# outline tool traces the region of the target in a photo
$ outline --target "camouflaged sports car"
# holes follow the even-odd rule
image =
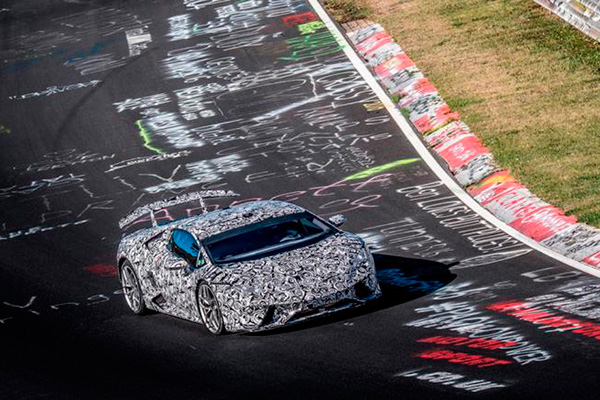
[[[138,230],[123,237],[118,249],[119,275],[127,303],[134,313],[142,314],[149,309],[204,324],[211,333],[256,331],[280,327],[338,310],[362,304],[379,296],[381,292],[376,278],[373,257],[359,236],[337,229],[346,219],[340,215],[324,220],[296,205],[279,201],[263,201],[244,203],[230,208],[207,212],[202,198],[232,196],[232,192],[207,191],[193,193],[141,207],[120,221],[121,228],[128,226],[144,215],[150,214],[152,227]],[[202,214],[159,225],[154,218],[154,211],[193,200],[200,201]]]

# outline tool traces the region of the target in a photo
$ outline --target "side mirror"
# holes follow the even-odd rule
[[[199,268],[203,267],[206,263],[206,261],[202,256],[202,254],[199,254],[196,264],[196,267],[194,268]]]
[[[343,225],[347,220],[347,219],[344,215],[340,214],[338,214],[333,216],[328,219],[329,222],[336,227],[339,227]]]

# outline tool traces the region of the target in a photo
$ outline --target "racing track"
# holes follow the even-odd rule
[[[0,204],[2,208],[0,223],[0,338],[2,342],[0,399],[308,398],[597,398],[598,340],[597,279],[526,247],[464,207],[427,167],[350,62],[332,34],[321,24],[307,1],[283,0],[237,2],[224,0],[120,1],[82,0],[76,1],[4,1],[0,13]],[[257,335],[212,336],[201,326],[158,314],[138,318],[128,311],[115,278],[114,257],[119,238],[118,219],[140,204],[200,188],[232,189],[244,200],[275,198],[294,202],[323,216],[343,213],[350,219],[344,228],[361,234],[374,250],[384,298],[371,306],[286,330]],[[501,306],[509,300],[513,305],[535,296],[539,304]],[[182,209],[161,214],[164,219],[188,212]]]

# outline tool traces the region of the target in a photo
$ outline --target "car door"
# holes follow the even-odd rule
[[[169,313],[185,318],[191,318],[188,315],[190,292],[192,294],[194,290],[192,273],[198,268],[197,262],[199,254],[200,246],[193,234],[185,230],[176,228],[171,231],[165,254],[161,259],[156,274],[158,279],[158,283],[162,290],[163,309],[168,310]]]
[[[165,258],[169,256],[169,252],[167,246],[171,232],[167,230],[162,230],[152,236],[143,243],[143,261],[139,272],[145,295],[151,299],[154,307],[162,311],[164,309],[156,301],[163,290],[159,284],[158,275],[160,275],[161,267],[165,261]]]

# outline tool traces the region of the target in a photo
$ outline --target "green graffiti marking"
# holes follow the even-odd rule
[[[338,52],[344,49],[344,45],[341,45],[336,37],[331,32],[327,31],[325,32],[310,34],[286,40],[287,45],[291,51],[291,55],[288,57],[280,57],[279,60],[290,61],[296,61],[330,54]]]
[[[166,153],[162,150],[155,147],[151,146],[151,140],[150,135],[143,125],[143,120],[139,120],[135,122],[137,127],[138,127],[140,136],[143,138],[144,142],[144,147],[152,151],[162,155]]]
[[[326,25],[323,22],[319,21],[312,21],[314,22],[310,22],[298,25],[299,32],[303,35],[307,35],[315,33],[317,30],[325,28]]]
[[[357,173],[345,178],[344,180],[349,180],[364,179],[378,174],[385,171],[401,166],[411,164],[417,162],[421,160],[420,158],[410,158],[406,159],[399,160],[389,163],[368,169]]]
[[[9,134],[11,132],[10,129],[6,128],[5,126],[0,124],[0,134],[4,133]]]

